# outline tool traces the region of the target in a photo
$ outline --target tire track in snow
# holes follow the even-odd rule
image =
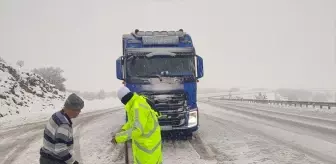
[[[251,116],[268,121],[269,122],[274,122],[278,123],[292,127],[296,127],[300,129],[300,132],[305,132],[303,133],[309,132],[309,135],[320,137],[330,142],[335,143],[336,143],[336,129],[327,127],[320,126],[312,124],[301,122],[297,120],[292,120],[284,118],[273,116],[271,116],[266,113],[257,113],[252,110],[254,109],[248,110],[246,110],[242,108],[232,107],[232,106],[216,102],[212,102],[209,104],[212,104],[229,111],[240,113],[244,115]]]
[[[263,133],[261,133],[257,130],[252,127],[246,127],[240,122],[246,120],[236,121],[238,120],[233,121],[225,118],[227,117],[231,118],[235,116],[227,116],[223,118],[219,118],[218,114],[215,116],[207,114],[203,114],[199,117],[208,121],[204,124],[212,128],[210,129],[203,129],[202,131],[208,132],[208,136],[204,136],[206,140],[213,142],[209,146],[216,155],[216,159],[217,159],[219,163],[254,163],[267,164],[290,163],[320,164],[322,163],[313,158],[305,156],[303,152],[288,146],[289,143],[284,143],[280,140],[275,138],[271,138]],[[209,134],[209,130],[213,132],[212,134]],[[213,127],[216,127],[216,131],[213,130]]]
[[[206,163],[208,164],[217,163],[213,153],[201,139],[197,132],[195,133],[191,139],[180,140],[170,139],[164,139],[162,143],[163,163],[187,163],[193,163],[195,164]]]
[[[40,139],[43,137],[43,133],[44,127],[47,121],[48,120],[45,121],[37,122],[36,125],[29,123],[27,126],[23,125],[17,126],[17,129],[9,128],[11,129],[1,133],[0,134],[4,136],[5,134],[6,138],[11,138],[12,142],[8,144],[4,143],[5,144],[0,144],[1,148],[0,149],[0,159],[5,162],[2,164],[10,164],[14,162],[25,150],[29,148],[29,145],[38,139]],[[107,113],[117,111],[119,111],[123,108],[119,107],[114,107],[116,108],[112,108],[93,112],[84,113],[76,119],[74,119],[74,123],[75,127],[79,125],[81,123],[88,123],[87,118],[90,118],[92,121],[94,117],[101,116],[105,115]],[[77,151],[81,148],[75,148],[75,152],[77,149]],[[79,153],[75,153],[79,155],[81,154]],[[81,158],[80,155],[79,158]],[[15,137],[14,139],[12,138]],[[42,142],[41,145],[42,147]]]
[[[33,131],[35,131],[44,128],[46,121],[42,121],[44,122],[39,122],[35,124],[21,125],[17,127],[12,128],[8,130],[1,132],[0,133],[1,138],[5,140],[8,138],[13,137],[13,136],[18,137],[22,135],[24,135]]]
[[[310,122],[314,122],[318,124],[327,125],[330,127],[336,127],[336,120],[327,119],[323,118],[308,116],[301,115],[288,113],[281,112],[277,111],[269,110],[265,108],[261,107],[253,107],[246,105],[235,103],[229,103],[225,102],[215,101],[216,103],[220,103],[224,105],[229,105],[234,106],[239,108],[250,109],[248,110],[258,111],[265,114],[267,113],[268,115],[271,114],[275,116],[280,116],[288,118],[297,119],[298,119]]]
[[[215,118],[223,120],[228,120],[233,125],[248,132],[252,132],[252,133],[264,138],[274,141],[281,145],[284,145],[289,148],[296,151],[301,152],[321,161],[325,163],[333,163],[336,161],[336,157],[334,153],[336,149],[336,145],[329,142],[324,141],[319,138],[315,138],[310,136],[304,135],[299,134],[294,131],[293,132],[270,125],[263,121],[259,119],[252,118],[248,118],[235,114],[230,114],[230,112],[225,112],[228,108],[216,103],[209,103],[217,106],[225,110],[216,109],[216,116],[212,113],[206,113],[210,115]]]
[[[29,147],[30,143],[34,142],[38,137],[41,133],[43,131],[37,131],[31,136],[25,139],[26,138],[21,139],[18,141],[17,141],[15,146],[10,149],[8,149],[9,151],[10,152],[6,154],[10,154],[3,160],[3,164],[10,164],[14,162],[20,153],[21,153]]]
[[[210,148],[206,145],[205,144],[198,133],[195,133],[193,136],[193,138],[188,140],[192,146],[199,155],[201,159],[208,160],[213,160],[215,156],[214,155],[214,154]]]

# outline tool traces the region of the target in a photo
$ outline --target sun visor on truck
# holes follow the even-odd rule
[[[141,90],[144,91],[169,91],[180,90],[184,90],[184,85],[182,84],[177,84],[179,83],[174,84],[160,83],[156,84],[154,84],[144,85],[140,86]]]
[[[179,37],[177,36],[144,36],[142,37],[143,45],[178,45],[179,43]]]

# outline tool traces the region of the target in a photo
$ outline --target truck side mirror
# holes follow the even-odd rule
[[[197,79],[202,78],[204,75],[203,65],[203,61],[202,57],[201,57],[197,55],[196,54],[197,60]]]
[[[116,60],[116,75],[119,80],[124,80],[123,75],[123,71],[122,67],[123,63],[122,64],[123,60],[123,57],[122,56],[120,57]]]

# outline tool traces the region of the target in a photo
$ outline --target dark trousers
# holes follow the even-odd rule
[[[40,158],[40,164],[64,164],[64,162],[61,162],[50,159],[42,156]]]

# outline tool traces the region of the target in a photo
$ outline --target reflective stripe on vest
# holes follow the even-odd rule
[[[156,121],[156,119],[152,112],[150,111],[150,114],[154,122],[154,126],[152,130],[151,130],[146,134],[144,133],[144,129],[139,120],[139,109],[137,108],[135,108],[135,117],[134,124],[133,128],[130,129],[122,132],[119,134],[122,136],[126,135],[127,136],[127,140],[131,139],[132,133],[132,131],[136,129],[137,128],[139,128],[141,132],[143,137],[149,138],[157,129],[159,125],[158,121]],[[144,108],[148,110],[151,110],[149,107],[141,103],[139,105]]]
[[[135,145],[141,150],[144,152],[149,153],[147,154],[152,154],[161,144],[161,140],[159,140],[159,141],[152,149],[148,149],[143,147],[135,140],[134,141]]]
[[[152,154],[161,144],[161,140],[159,140],[157,144],[151,149],[148,149],[142,146],[135,140],[134,141],[134,142],[137,147],[144,152],[149,153],[147,154]],[[150,114],[154,122],[154,126],[152,130],[151,130],[146,134],[142,133],[144,134],[141,136],[148,138],[152,136],[152,135],[157,129],[159,125],[159,124],[155,117],[154,117],[152,112],[150,111]],[[148,106],[141,103],[139,105],[144,108],[148,110],[150,110],[152,109],[148,107]]]
[[[134,108],[135,112],[135,119],[133,128],[130,129],[119,133],[119,136],[123,136],[125,135],[127,136],[127,140],[130,140],[132,135],[132,131],[138,128],[140,129],[141,133],[144,133],[144,130],[142,126],[139,121],[139,111],[137,107],[135,110]]]
[[[141,164],[141,163],[137,157],[135,157],[136,161],[137,164]],[[162,162],[161,161],[157,161],[157,163],[155,164],[162,164]]]

